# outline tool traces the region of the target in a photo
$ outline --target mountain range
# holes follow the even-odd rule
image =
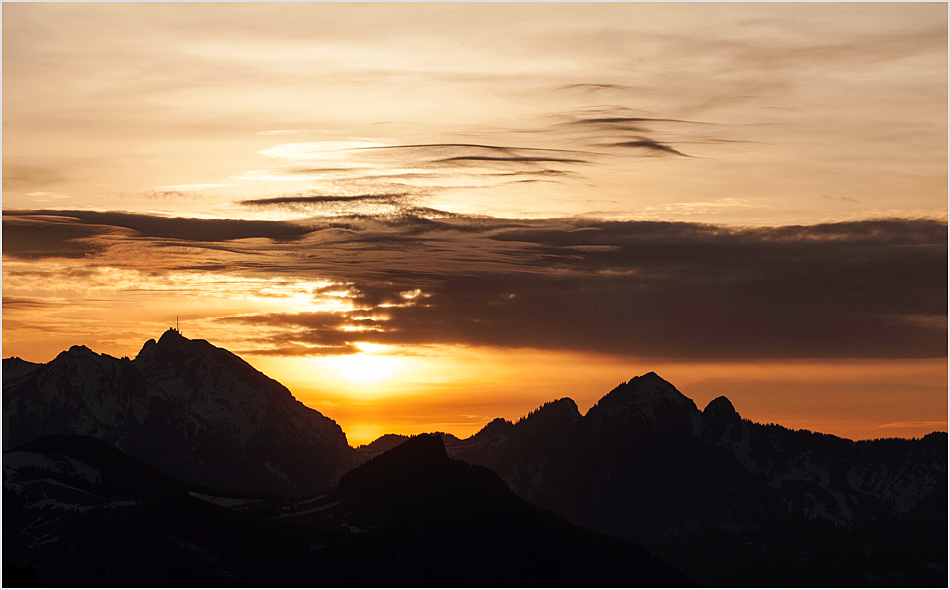
[[[34,364],[15,358],[3,359],[3,449],[10,448],[48,434],[76,434],[96,437],[178,478],[216,487],[264,490],[286,495],[304,495],[325,489],[360,461],[338,424],[295,399],[284,386],[260,372],[235,355],[204,340],[189,339],[170,328],[158,341],[148,340],[133,360],[97,354],[83,346],[74,346],[46,364]]]
[[[41,582],[60,585],[175,585],[654,586],[699,584],[713,586],[945,586],[947,582],[947,433],[933,433],[923,438],[860,441],[744,420],[724,396],[702,409],[653,372],[619,385],[583,415],[570,398],[549,402],[515,423],[496,418],[472,437],[388,435],[354,450],[337,424],[294,399],[288,390],[227,351],[169,330],[157,341],[149,340],[135,359],[117,359],[76,346],[46,364],[3,359],[5,573],[33,567]],[[129,555],[142,550],[175,565],[165,577],[95,561],[98,554]],[[81,533],[83,546],[96,547],[71,558]]]

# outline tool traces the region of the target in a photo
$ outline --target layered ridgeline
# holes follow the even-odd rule
[[[4,453],[4,586],[42,583],[49,586],[114,587],[374,587],[651,587],[692,585],[692,581],[635,544],[584,530],[517,497],[492,470],[448,458],[439,436],[420,435],[343,475],[338,487],[320,496],[289,502],[273,495],[215,490],[173,478],[92,437],[47,436]]]
[[[450,456],[493,469],[523,498],[586,528],[642,544],[704,585],[756,586],[769,585],[945,586],[947,579],[947,433],[934,433],[918,440],[890,439],[857,442],[826,435],[743,420],[726,397],[716,398],[702,411],[675,387],[651,372],[617,387],[582,416],[574,402],[566,398],[546,404],[514,424],[498,418],[467,440],[443,436]],[[391,434],[358,450],[368,457],[402,440]]]
[[[3,359],[3,445],[4,451],[44,435],[65,434],[93,436],[173,476],[201,484],[234,489],[264,490],[287,495],[301,495],[327,488],[359,461],[338,424],[296,400],[284,386],[250,366],[237,356],[206,341],[187,339],[175,330],[167,330],[158,341],[148,340],[134,360],[96,354],[84,346],[74,346],[46,364],[34,364],[15,358]]]
[[[444,434],[440,437],[451,458],[492,469],[522,499],[584,528],[642,545],[702,585],[758,586],[947,585],[947,434],[937,432],[920,439],[853,440],[744,421],[726,397],[713,400],[704,410],[652,372],[613,389],[584,415],[570,398],[549,402],[516,423],[497,418],[467,440]],[[75,346],[45,365],[13,359],[3,360],[4,452],[46,435],[87,435],[106,443],[178,479],[219,489],[267,491],[298,498],[330,488],[346,472],[368,460],[362,473],[373,473],[372,458],[404,442],[406,437],[391,434],[357,450],[349,447],[341,429],[332,421],[294,399],[288,390],[230,353],[201,340],[188,340],[173,330],[146,344],[134,360],[112,358]],[[352,474],[330,498],[278,516],[290,522],[303,518],[348,531],[372,526],[386,532],[341,542],[375,551],[397,551],[385,543],[431,545],[399,536],[399,528],[372,522],[386,515],[355,497],[359,476]],[[32,518],[21,533],[26,557],[57,533],[36,536]],[[42,497],[29,494],[15,513],[45,509]],[[198,491],[199,496],[220,497],[223,506],[248,494]],[[465,470],[436,457],[443,480]],[[102,506],[126,509],[137,499],[119,494]],[[331,504],[339,500],[354,513],[344,522]],[[33,477],[38,490],[47,484],[28,467],[16,477]],[[424,506],[411,492],[400,507]],[[448,522],[443,517],[422,511],[425,522]],[[387,484],[379,493],[383,499],[400,487]],[[288,580],[255,578],[255,586]],[[72,501],[63,498],[58,510],[71,510]],[[234,549],[234,563],[242,563],[242,549]],[[201,546],[191,539],[181,547]]]

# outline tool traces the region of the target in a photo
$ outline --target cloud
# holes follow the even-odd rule
[[[13,161],[9,158],[4,158],[2,184],[4,190],[22,190],[62,183],[66,178],[62,171],[56,168]]]
[[[306,132],[304,130],[290,129],[283,129],[281,130],[267,130],[256,132],[256,135],[292,135]]]
[[[436,163],[465,163],[472,162],[481,163],[485,162],[528,163],[569,163],[574,164],[578,163],[585,164],[591,163],[589,161],[577,159],[533,156],[454,156],[456,157],[445,158],[433,161]]]
[[[58,306],[60,304],[54,304],[48,301],[33,298],[17,297],[8,297],[4,296],[2,299],[2,306],[7,309],[19,309],[42,308],[49,307],[54,305]]]
[[[76,219],[54,214],[32,215],[25,211],[18,215],[3,211],[3,255],[24,259],[59,258],[83,258],[100,253],[105,249],[105,245],[96,242],[95,239],[109,234],[114,230],[108,226],[78,223]]]
[[[825,200],[846,202],[855,203],[861,203],[860,200],[845,196],[837,196],[831,195],[823,194],[821,195]]]
[[[652,140],[645,138],[638,138],[636,139],[608,144],[612,147],[616,147],[637,149],[662,155],[669,154],[685,157],[691,157],[668,145]]]
[[[3,255],[18,258],[32,259],[57,257],[64,258],[83,258],[101,253],[122,235],[127,239],[144,238],[162,238],[195,244],[221,242],[250,238],[265,238],[276,241],[295,241],[316,229],[288,222],[163,217],[154,215],[117,212],[50,210],[35,211],[25,210],[3,210]]]
[[[635,116],[595,116],[591,117],[581,117],[565,123],[567,125],[580,126],[619,127],[627,129],[629,125],[638,125],[646,123],[678,123],[694,125],[709,125],[707,123],[677,119]]]
[[[259,206],[264,207],[286,205],[296,205],[315,204],[349,202],[382,201],[390,202],[407,197],[409,193],[385,193],[381,194],[343,195],[299,195],[252,199],[237,202],[244,206]]]
[[[625,150],[636,150],[642,154],[655,156],[670,155],[690,157],[673,144],[703,144],[710,145],[741,142],[734,138],[720,137],[729,130],[726,126],[700,121],[653,116],[625,107],[610,106],[560,114],[554,116],[559,120],[544,131],[555,136],[566,134],[575,137],[575,142],[599,148],[619,148]]]
[[[558,90],[579,90],[588,93],[594,93],[607,91],[630,92],[648,92],[647,89],[618,84],[606,83],[576,83],[558,86]]]
[[[680,222],[612,221],[593,219],[506,219],[445,214],[434,209],[410,208],[394,215],[344,215],[293,224],[246,224],[238,220],[184,220],[114,213],[60,212],[4,215],[4,232],[22,222],[51,233],[30,241],[31,250],[14,240],[12,255],[21,257],[98,255],[82,263],[144,269],[151,273],[215,270],[242,280],[324,281],[345,286],[347,306],[327,311],[291,309],[219,318],[218,322],[251,332],[252,325],[268,328],[258,354],[326,354],[351,349],[357,341],[404,346],[452,344],[597,352],[624,357],[685,359],[854,358],[943,358],[946,354],[948,232],[945,220],[880,219],[849,222],[750,228]],[[196,246],[199,250],[170,249],[160,259],[153,252],[173,236],[178,246]],[[107,235],[114,248],[98,250],[83,237]],[[233,246],[227,241],[251,235],[270,238]],[[47,250],[35,250],[47,239]]]
[[[172,185],[166,186],[156,187],[156,190],[161,191],[172,191],[176,192],[181,191],[198,191],[211,188],[221,188],[235,186],[232,184],[208,183],[195,183],[193,184]]]
[[[357,231],[361,252],[376,251],[375,261],[347,266],[346,278],[356,285],[356,304],[366,313],[385,312],[388,318],[358,336],[361,341],[400,345],[455,344],[595,351],[608,354],[670,358],[893,358],[940,357],[947,354],[944,323],[915,321],[918,316],[946,316],[947,225],[938,221],[887,220],[770,228],[733,228],[686,223],[543,220],[505,228],[486,221],[476,233],[432,244],[437,232],[451,233],[451,222],[415,229],[412,239],[369,230]],[[313,327],[316,343],[326,339],[324,319],[300,314],[271,314],[265,318],[269,326]],[[406,304],[397,293],[419,287],[428,293],[422,304]],[[403,255],[391,258],[386,252],[396,244]],[[309,337],[295,332],[295,338],[307,342]]]
[[[311,142],[280,144],[261,151],[264,155],[293,164],[275,169],[249,171],[235,177],[241,180],[257,180],[298,181],[306,179],[335,183],[376,182],[397,179],[404,182],[424,181],[428,190],[439,190],[440,180],[443,187],[457,186],[458,178],[466,176],[497,183],[494,178],[516,176],[527,179],[558,175],[573,175],[577,173],[563,168],[592,163],[588,157],[597,155],[587,151],[481,144],[445,143],[386,145],[363,141],[342,142]]]

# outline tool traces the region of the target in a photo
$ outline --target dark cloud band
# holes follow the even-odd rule
[[[259,323],[280,334],[261,346],[278,354],[349,350],[356,341],[399,345],[454,344],[591,351],[621,356],[706,359],[824,358],[946,358],[948,230],[945,221],[886,219],[812,225],[748,228],[688,223],[575,219],[518,220],[474,217],[411,209],[392,216],[355,215],[302,224],[252,225],[236,220],[218,220],[216,239],[225,240],[251,235],[273,238],[230,250],[227,266],[214,267],[240,276],[332,281],[347,285],[357,312],[268,314],[230,319],[245,326]],[[4,254],[24,258],[54,255],[91,257],[87,262],[157,270],[147,248],[174,234],[180,244],[200,245],[210,238],[194,229],[170,231],[165,218],[79,212],[34,212],[4,215]],[[90,236],[107,235],[126,246],[119,254],[107,249],[71,249],[70,244],[86,244]],[[217,264],[208,248],[162,264],[200,269],[202,263]],[[39,245],[53,234],[31,233],[45,222],[60,239],[57,247]],[[206,220],[173,220],[185,228]],[[30,224],[30,232],[18,231],[20,222]]]

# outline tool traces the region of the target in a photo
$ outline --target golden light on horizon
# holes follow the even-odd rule
[[[357,345],[363,352],[346,356],[328,357],[325,362],[333,367],[342,379],[357,384],[376,384],[391,379],[407,368],[407,363],[398,357],[385,355],[382,351],[387,347],[368,343],[358,343]]]

